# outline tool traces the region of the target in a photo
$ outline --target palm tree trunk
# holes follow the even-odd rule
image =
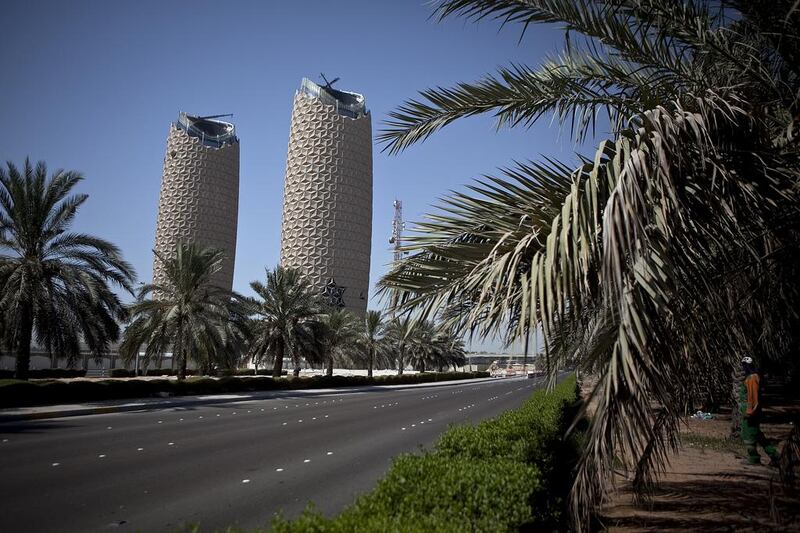
[[[371,346],[369,350],[368,367],[368,377],[371,378],[373,377],[374,355],[374,347]]]
[[[731,394],[730,398],[731,408],[731,422],[729,438],[734,439],[739,439],[741,432],[741,424],[742,420],[741,407],[739,403],[739,393],[742,386],[742,382],[744,378],[744,374],[741,368],[737,368],[731,375]]]
[[[282,369],[284,354],[285,347],[283,342],[279,342],[276,348],[275,358],[272,375],[274,379],[280,378],[282,374]]]
[[[398,370],[397,375],[403,375],[404,363],[404,348],[401,347],[398,352]]]
[[[177,331],[175,346],[175,353],[173,353],[173,361],[177,356],[179,363],[178,380],[180,381],[184,380],[186,376],[187,364],[186,358],[184,354],[182,334],[183,326],[182,320],[178,320]]]
[[[27,380],[29,371],[32,333],[33,326],[32,313],[29,309],[25,309],[19,314],[20,320],[17,331],[17,340],[15,349],[16,353],[15,372],[14,378],[22,380]]]
[[[334,363],[333,356],[331,353],[327,359],[327,364],[326,375],[330,377],[331,376],[333,376],[333,371]]]

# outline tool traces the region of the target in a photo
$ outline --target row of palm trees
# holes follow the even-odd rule
[[[128,365],[144,351],[144,365],[161,362],[166,353],[172,352],[172,361],[177,362],[179,379],[185,378],[190,360],[205,374],[217,369],[235,369],[251,359],[256,365],[273,364],[273,377],[281,377],[284,358],[291,359],[294,374],[298,376],[302,362],[325,366],[327,375],[332,375],[335,364],[367,367],[369,377],[375,368],[395,367],[400,375],[407,365],[420,370],[453,368],[465,364],[464,345],[461,339],[427,321],[416,321],[406,317],[389,319],[379,311],[368,311],[364,317],[327,305],[299,270],[280,267],[267,271],[265,280],[250,283],[255,296],[247,297],[215,286],[209,281],[225,259],[222,251],[190,243],[180,243],[172,257],[156,253],[156,260],[164,265],[165,281],[140,285],[133,304],[125,306],[114,291],[115,287],[134,295],[135,272],[114,245],[96,237],[70,231],[70,225],[87,196],[71,192],[83,177],[77,173],[58,170],[48,179],[45,163],[31,164],[28,159],[21,170],[11,163],[0,169],[0,340],[3,349],[16,354],[16,378],[27,379],[33,341],[73,365],[80,354],[81,342],[99,359],[121,335],[120,354]],[[120,324],[128,323],[123,333]]]
[[[433,365],[439,372],[451,366],[462,366],[465,362],[463,341],[426,321],[418,322],[408,318],[388,320],[381,311],[369,310],[363,318],[347,310],[328,306],[299,269],[279,267],[266,271],[265,282],[253,281],[250,285],[256,296],[248,297],[210,285],[210,278],[220,269],[224,256],[220,251],[189,243],[179,245],[174,257],[155,256],[165,267],[166,283],[145,285],[139,291],[136,302],[130,307],[131,321],[124,333],[119,353],[129,363],[144,345],[146,360],[159,360],[170,347],[179,366],[178,378],[185,378],[188,360],[192,359],[207,374],[214,368],[234,369],[248,359],[257,366],[273,363],[273,378],[282,376],[284,359],[290,359],[295,377],[299,374],[302,362],[326,366],[326,375],[332,376],[335,363],[350,366],[366,366],[370,378],[375,367],[395,367],[400,375],[407,364],[423,371]]]

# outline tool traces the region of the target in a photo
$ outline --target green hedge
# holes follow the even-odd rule
[[[86,373],[86,370],[78,369],[70,369],[53,368],[49,369],[41,369],[29,370],[28,375],[29,379],[51,379],[66,378],[85,377]],[[13,379],[14,375],[14,370],[0,370],[0,379]]]
[[[278,517],[273,520],[270,530],[276,533],[367,532],[493,532],[527,530],[542,531],[566,529],[566,497],[578,450],[577,436],[565,438],[566,428],[577,409],[577,391],[575,377],[568,377],[550,392],[538,391],[520,408],[474,426],[465,425],[452,428],[443,435],[433,450],[422,455],[403,455],[396,459],[391,469],[373,491],[363,496],[335,518],[326,518],[310,509],[291,522]]]
[[[146,380],[101,380],[63,382],[59,381],[38,381],[0,380],[0,408],[7,407],[38,405],[171,395],[189,395],[278,390],[314,389],[337,387],[421,383],[438,381],[489,377],[487,372],[467,372],[469,373],[416,374],[397,376],[382,376],[373,378],[336,376],[331,377],[321,376],[306,378],[286,378],[276,379],[261,376],[245,377],[228,376],[217,379],[206,377],[193,377],[181,382],[166,379]]]

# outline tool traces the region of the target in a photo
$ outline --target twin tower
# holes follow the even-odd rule
[[[372,200],[372,146],[371,117],[362,95],[335,89],[329,84],[322,86],[304,78],[294,98],[285,177],[280,258],[282,266],[301,269],[329,304],[363,313],[367,307],[371,246]],[[216,286],[232,289],[236,244],[239,191],[239,141],[233,124],[221,121],[216,117],[201,117],[180,113],[178,121],[172,124],[168,135],[159,204],[155,249],[162,256],[171,257],[179,242],[195,242],[222,249],[227,257],[212,281]],[[156,258],[153,271],[154,283],[163,283],[166,278],[162,264]]]

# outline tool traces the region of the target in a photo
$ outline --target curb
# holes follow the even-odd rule
[[[0,410],[0,423],[27,421],[125,412],[164,409],[189,406],[244,402],[295,396],[306,396],[326,394],[343,394],[414,388],[420,388],[453,385],[464,383],[472,384],[482,382],[499,380],[496,378],[475,378],[477,379],[455,380],[428,383],[396,385],[375,385],[363,387],[315,389],[303,389],[280,391],[270,391],[200,397],[173,400],[135,401],[118,405],[105,405],[101,406],[83,405],[55,410],[36,412],[4,413]],[[58,406],[39,406],[30,409],[44,408]],[[14,409],[27,409],[25,408],[10,408]]]

